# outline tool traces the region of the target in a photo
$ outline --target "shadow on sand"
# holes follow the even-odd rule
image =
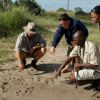
[[[27,69],[31,67],[34,69],[38,70],[36,71],[41,71],[42,73],[41,74],[49,73],[54,72],[59,68],[61,64],[57,64],[52,63],[48,64],[39,64],[38,63],[37,68],[33,68],[35,67],[30,64],[25,65],[25,69]],[[20,70],[17,68],[13,68],[11,69],[0,69],[0,72],[3,72],[7,70],[9,71],[10,70]]]
[[[55,71],[59,68],[61,64],[55,64],[51,63],[53,64],[49,63],[51,64],[38,64],[37,67],[37,71],[44,71],[46,73],[54,72]],[[29,64],[25,66],[25,69],[32,67],[31,64]],[[33,67],[34,69],[34,66]]]

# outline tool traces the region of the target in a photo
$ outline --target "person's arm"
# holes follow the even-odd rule
[[[21,35],[19,35],[16,42],[15,49],[16,52],[20,52],[22,50],[23,40]]]
[[[93,69],[98,66],[93,64],[87,63],[80,64],[76,63],[74,65],[75,70],[77,70],[81,68],[91,68]]]
[[[71,51],[69,55],[65,60],[58,70],[57,71],[55,76],[57,79],[59,75],[60,76],[61,75],[61,71],[66,65],[72,61],[72,59],[78,56],[78,48],[80,47],[76,46],[75,46],[72,51]]]
[[[55,53],[55,49],[56,47],[60,41],[64,33],[62,27],[61,29],[60,25],[53,37],[53,40],[51,45],[50,52],[51,54]]]
[[[59,68],[56,73],[55,78],[58,78],[58,76],[61,76],[61,71],[67,64],[71,62],[72,58],[73,57],[67,57],[60,67]]]
[[[84,68],[89,68],[96,69],[94,68],[98,67],[99,63],[99,50],[97,46],[93,43],[89,44],[91,45],[89,48],[88,53],[89,51],[89,62],[87,63],[79,64],[75,64],[75,67],[76,69],[81,67]]]

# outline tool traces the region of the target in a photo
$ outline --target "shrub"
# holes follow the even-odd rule
[[[63,8],[60,8],[56,11],[61,12],[65,12],[67,11]]]
[[[27,22],[31,21],[29,17],[28,15],[27,17],[27,11],[26,13],[25,9],[19,8],[15,8],[10,11],[5,12],[0,14],[0,36],[6,36],[13,32],[15,32],[19,30],[21,30],[23,25],[27,24]]]

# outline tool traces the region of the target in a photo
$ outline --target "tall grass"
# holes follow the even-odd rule
[[[3,12],[0,14],[0,35],[2,36],[6,36],[10,34],[10,35],[15,32],[22,29],[22,26],[26,24],[27,22],[31,21],[31,20],[28,15],[28,12],[26,12],[25,8],[21,8],[20,7],[16,8],[13,8],[11,11]]]

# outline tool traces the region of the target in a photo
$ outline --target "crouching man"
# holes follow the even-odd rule
[[[25,31],[20,34],[19,35],[16,42],[15,51],[15,56],[17,59],[19,63],[19,67],[21,71],[22,70],[25,68],[26,60],[25,58],[30,57],[30,58],[34,58],[31,63],[34,68],[37,68],[36,63],[46,52],[46,43],[45,41],[38,32],[37,33],[36,27],[33,22],[30,22],[27,24],[28,25],[23,27],[24,30]]]
[[[66,67],[66,65],[67,65],[71,62],[73,58],[79,57],[80,59],[80,61],[79,62],[74,64],[73,73],[72,72],[70,77],[72,81],[73,80],[75,79],[78,80],[85,80],[96,79],[100,79],[100,72],[99,74],[100,66],[100,56],[98,47],[92,42],[91,41],[87,41],[87,39],[85,42],[85,38],[83,34],[82,35],[82,31],[78,30],[80,31],[75,32],[75,34],[73,36],[73,41],[77,44],[73,49],[70,54],[63,63],[60,67],[56,73],[56,79],[60,74],[61,76],[61,73],[62,69]]]

